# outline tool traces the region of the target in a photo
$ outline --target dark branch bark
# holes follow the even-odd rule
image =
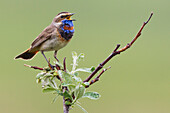
[[[32,66],[25,64],[24,65],[24,66],[29,67],[34,69],[43,70],[45,69],[43,68],[41,68],[36,66]]]
[[[153,14],[153,12],[152,12],[148,20],[145,22],[143,24],[135,37],[131,42],[124,47],[119,50],[118,50],[120,46],[121,45],[117,45],[117,46],[113,52],[112,52],[110,56],[105,59],[102,63],[98,65],[96,69],[90,74],[92,75],[87,76],[89,77],[82,82],[89,82],[89,81],[102,67],[115,56],[126,50],[132,46],[133,44],[138,38],[141,34],[142,31],[145,26],[150,20]]]
[[[99,79],[103,73],[109,69],[110,68],[112,67],[108,67],[108,68],[102,70],[98,76],[94,79],[90,81],[89,85],[86,86],[87,89],[90,85],[91,85],[98,81],[99,81]]]
[[[64,57],[63,64],[64,70],[66,73],[66,57]]]

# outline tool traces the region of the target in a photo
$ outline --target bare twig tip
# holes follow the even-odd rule
[[[120,44],[117,44],[117,45],[113,52],[116,52],[120,46]]]
[[[105,69],[110,69],[112,67],[110,66],[107,68]]]
[[[66,58],[65,56],[63,62],[64,70],[66,73]]]
[[[32,68],[31,67],[30,65],[24,64],[24,66]]]
[[[149,22],[153,15],[153,12],[151,12],[149,19],[144,23],[147,24]]]

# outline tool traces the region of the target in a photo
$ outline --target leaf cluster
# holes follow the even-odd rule
[[[64,95],[65,103],[65,104],[70,106],[72,107],[75,105],[79,106],[85,112],[86,112],[85,109],[80,106],[78,100],[82,98],[87,98],[95,100],[100,98],[100,94],[96,92],[92,92],[86,91],[86,86],[89,85],[89,82],[83,82],[83,81],[80,76],[80,72],[88,73],[88,74],[93,72],[95,69],[95,67],[87,68],[77,68],[80,61],[84,59],[84,54],[82,53],[78,55],[77,54],[76,52],[72,52],[73,63],[71,64],[72,66],[72,70],[70,71],[67,69],[62,69],[64,65],[56,61],[55,64],[59,66],[60,66],[61,69],[57,70],[58,69],[52,70],[47,68],[41,72],[37,74],[36,79],[37,83],[41,83],[42,87],[42,92],[45,93],[49,92],[50,93],[55,94],[55,97],[52,102],[55,102],[59,96],[63,97]]]

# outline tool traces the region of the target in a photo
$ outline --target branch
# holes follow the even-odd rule
[[[63,64],[64,70],[66,73],[66,57],[64,57]]]
[[[108,68],[102,70],[100,73],[95,79],[91,80],[91,82],[89,83],[90,84],[84,87],[87,88],[94,83],[98,81],[99,81],[99,79],[103,73],[109,69],[110,68],[112,67],[108,67]]]
[[[34,69],[43,70],[45,69],[43,68],[41,68],[36,66],[32,66],[25,64],[24,65],[24,66],[29,67]]]
[[[119,43],[117,46],[114,51],[113,51],[109,57],[108,57],[100,64],[98,66],[91,74],[92,75],[88,75],[90,76],[82,82],[89,82],[90,79],[104,66],[107,62],[111,60],[111,58],[112,58],[117,55],[131,47],[133,44],[138,38],[141,34],[142,31],[145,26],[146,24],[147,26],[147,24],[150,20],[153,14],[153,12],[151,12],[151,14],[148,20],[145,22],[143,24],[135,37],[131,42],[124,47],[119,50],[118,50],[120,46]]]
[[[66,100],[64,96],[63,97],[63,109],[64,113],[69,113],[69,110],[70,106],[65,104]],[[66,73],[66,57],[64,57],[63,64],[63,68],[65,69],[63,69]],[[65,87],[63,87],[63,94],[65,91],[66,90],[68,89]]]
[[[66,105],[65,102],[66,100],[64,96],[63,97],[63,112],[65,113],[69,113],[69,107],[71,106]],[[63,87],[63,94],[65,92],[66,88]]]

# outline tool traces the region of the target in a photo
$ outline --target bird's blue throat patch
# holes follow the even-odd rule
[[[74,31],[74,26],[72,20],[70,20],[64,19],[66,20],[62,20],[62,24],[61,29],[63,31],[60,32],[61,36],[67,40],[71,39],[73,35]]]
[[[62,27],[61,27],[63,31],[67,33],[74,32],[73,24],[72,20],[68,20],[66,19],[62,21],[63,25]]]

